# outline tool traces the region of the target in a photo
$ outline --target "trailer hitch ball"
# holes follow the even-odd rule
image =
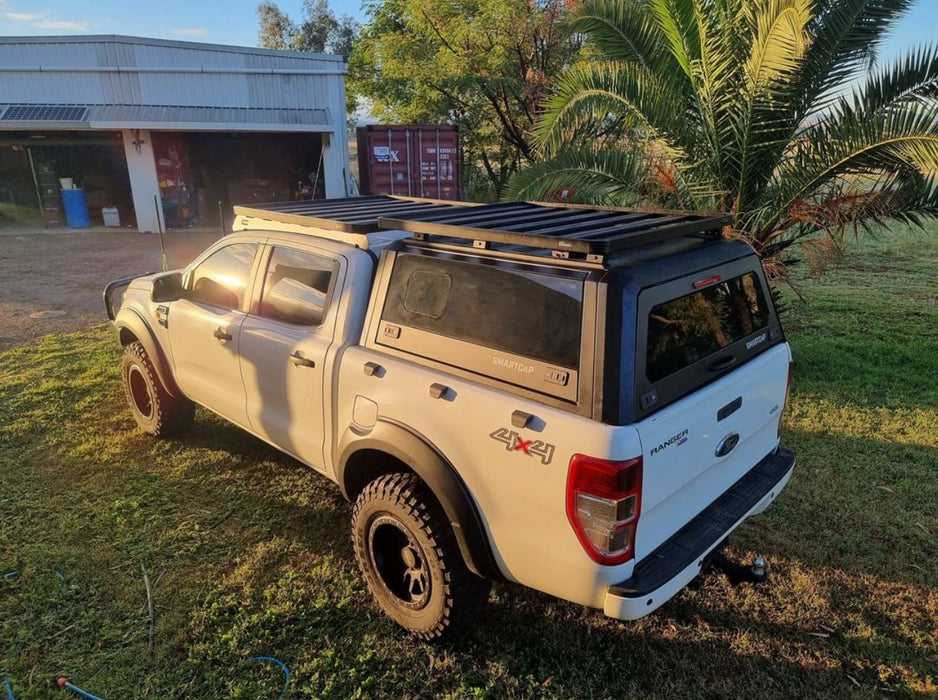
[[[761,583],[768,579],[768,568],[764,559],[760,556],[755,557],[750,565],[733,562],[721,552],[715,555],[710,563],[710,568],[727,576],[730,583],[736,585],[746,582],[751,583]]]

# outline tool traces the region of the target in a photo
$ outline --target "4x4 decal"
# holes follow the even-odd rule
[[[493,439],[504,444],[506,451],[512,452],[516,451],[528,456],[539,456],[543,465],[548,465],[552,460],[555,449],[555,445],[539,440],[522,438],[518,432],[504,428],[498,428],[488,436]]]

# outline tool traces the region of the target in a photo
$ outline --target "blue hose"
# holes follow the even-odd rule
[[[8,678],[4,677],[3,682],[7,698],[7,700],[16,700],[16,697],[13,691],[11,683]]]
[[[60,688],[67,688],[76,694],[89,700],[102,700],[102,699],[85,691],[69,682],[63,678],[58,682]]]
[[[276,664],[281,668],[285,675],[285,681],[282,692],[278,698],[278,700],[282,700],[285,698],[290,686],[290,672],[286,664],[279,660],[271,657],[261,656],[256,656],[245,659],[245,662],[252,661],[256,661]]]

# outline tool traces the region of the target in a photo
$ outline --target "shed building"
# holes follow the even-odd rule
[[[142,231],[218,222],[219,211],[230,212],[233,204],[344,196],[348,193],[348,148],[345,106],[345,58],[337,56],[120,36],[0,37],[0,202],[41,209],[48,223],[61,219],[60,179],[68,178],[82,188],[93,222],[117,210],[122,223],[134,223]]]

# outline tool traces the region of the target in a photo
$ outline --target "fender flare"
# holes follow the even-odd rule
[[[453,466],[423,437],[404,426],[390,420],[379,418],[373,429],[364,436],[350,427],[346,430],[337,447],[336,479],[343,494],[348,500],[354,500],[367,483],[388,471],[373,459],[359,463],[354,456],[364,457],[363,452],[379,452],[392,457],[405,465],[424,481],[442,507],[451,525],[463,558],[470,570],[482,577],[495,580],[506,580],[497,564],[479,511],[467,488]]]
[[[124,331],[128,332],[142,344],[153,364],[159,379],[169,394],[174,397],[184,396],[174,379],[167,359],[149,325],[140,313],[135,309],[127,309],[120,312],[114,323],[121,345],[126,347],[130,342],[124,342]]]

